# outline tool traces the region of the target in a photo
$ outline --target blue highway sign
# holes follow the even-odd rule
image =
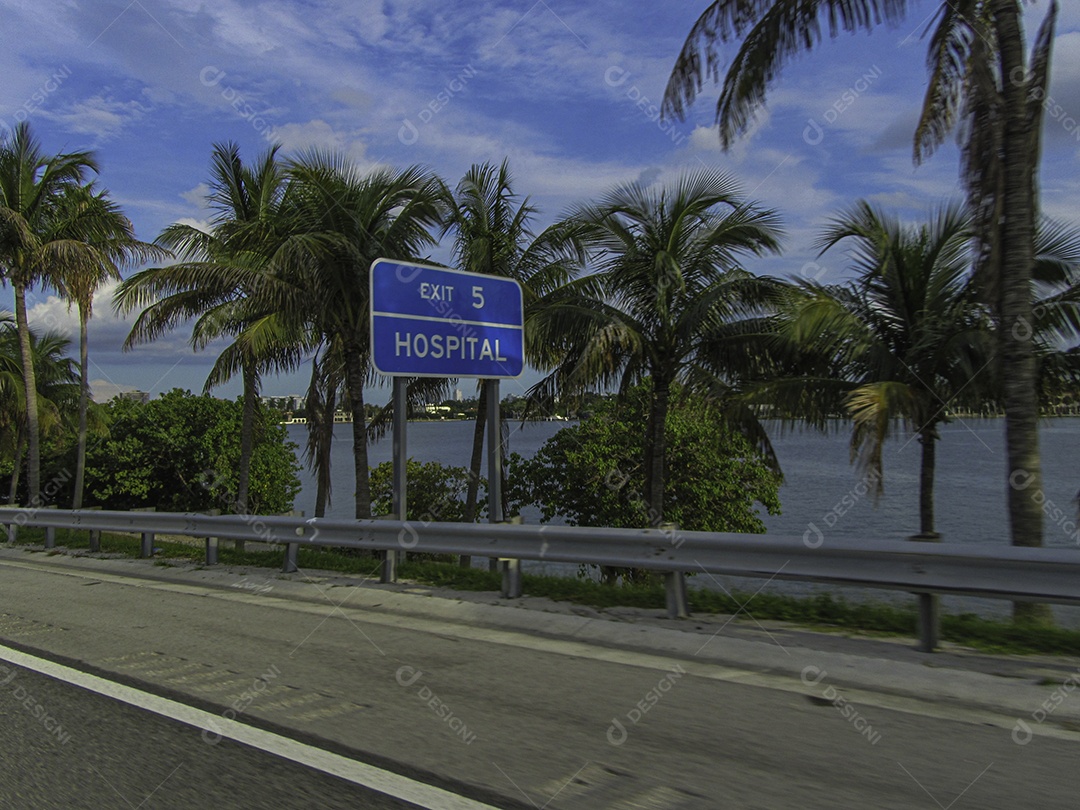
[[[515,378],[522,374],[524,362],[523,300],[520,284],[512,279],[378,258],[372,265],[370,274],[371,330],[373,362],[378,373],[396,376]]]

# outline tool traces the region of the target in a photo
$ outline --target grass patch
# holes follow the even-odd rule
[[[1034,627],[985,619],[972,614],[948,614],[941,617],[941,635],[943,639],[972,646],[989,652],[1010,653],[1049,653],[1071,655],[1080,655],[1080,632],[1061,628]]]
[[[737,615],[747,606],[757,620],[785,621],[811,629],[894,636],[913,637],[918,633],[916,609],[874,602],[850,602],[827,593],[798,597],[769,593],[726,593],[693,588],[688,594],[691,611],[698,614]],[[1080,631],[1028,626],[982,618],[972,614],[944,614],[941,618],[941,639],[995,653],[1080,655]],[[662,583],[612,586],[586,579],[523,574],[524,593],[597,608],[628,607],[663,610],[667,604]],[[455,563],[410,560],[398,566],[399,577],[427,585],[464,591],[499,592],[502,574],[478,568],[462,568]],[[301,547],[298,553],[299,570],[319,570],[372,578],[378,577],[378,562],[371,557],[332,549]],[[221,564],[281,570],[283,550],[239,552],[224,542],[218,550]],[[155,540],[157,560],[183,560],[198,564],[204,560],[203,545]],[[141,548],[139,536],[105,533],[101,536],[101,552],[137,557]],[[86,531],[56,530],[56,546],[79,551],[90,548]],[[17,539],[20,545],[44,543],[44,529],[22,528]]]
[[[837,630],[865,634],[908,637],[917,636],[918,620],[916,609],[875,602],[851,602],[828,593],[799,597],[768,593],[719,592],[690,588],[688,595],[691,611],[700,614],[735,615],[747,604],[755,619],[784,621],[817,630]],[[1042,653],[1080,655],[1080,631],[1054,628],[1035,628],[982,618],[971,614],[944,614],[941,619],[941,639],[989,652],[1012,654]],[[594,581],[563,577],[523,574],[523,592],[529,595],[600,608],[629,607],[662,610],[666,607],[665,591],[661,584],[608,586]],[[400,576],[430,585],[468,591],[498,591],[501,587],[501,574],[477,569],[463,569],[454,565],[409,562],[399,566]]]

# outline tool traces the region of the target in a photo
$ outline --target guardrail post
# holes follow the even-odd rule
[[[931,653],[935,652],[939,639],[940,614],[938,597],[933,594],[922,593],[918,594],[919,602],[919,648],[921,652]]]
[[[521,571],[521,559],[500,558],[500,562],[502,569],[502,596],[505,598],[519,598],[523,595],[523,591]]]
[[[298,555],[299,543],[286,543],[282,571],[284,573],[296,573],[298,570]]]
[[[17,538],[17,524],[13,523],[5,524],[6,540],[7,543],[14,543]]]
[[[664,577],[667,614],[670,619],[690,617],[688,597],[684,572],[665,572]],[[673,537],[679,530],[678,524],[673,522],[661,523],[657,528],[666,536]]]
[[[929,593],[918,593],[918,622],[919,648],[921,652],[932,653],[936,651],[940,636],[940,601],[937,595]],[[935,533],[913,535],[908,539],[914,542],[926,542],[935,543],[940,542],[941,534]]]
[[[205,564],[208,566],[217,565],[219,560],[219,538],[208,536],[204,538],[205,552]],[[214,508],[204,513],[209,516],[218,516],[222,513],[220,509]]]
[[[380,574],[380,583],[384,584],[397,582],[397,550],[390,549],[380,552],[381,559]]]
[[[501,593],[504,598],[520,598],[523,593],[520,559],[512,558],[496,558],[497,565],[494,570],[500,570],[502,574],[502,582]],[[522,515],[516,515],[506,520],[500,522],[504,525],[523,525],[524,521]]]
[[[287,542],[285,545],[285,553],[283,561],[282,573],[295,573],[299,570],[298,565],[298,556],[299,544]],[[292,510],[284,515],[298,517],[304,517],[304,511]]]
[[[144,532],[141,534],[140,553],[140,558],[144,559],[153,557],[154,551],[154,542],[155,536],[153,532]],[[156,512],[156,507],[146,507],[142,508],[134,508],[128,511],[135,512]]]
[[[385,584],[397,582],[397,568],[398,556],[395,549],[388,549],[375,552],[380,562],[380,583]],[[398,520],[398,515],[395,513],[390,513],[383,515],[375,516],[375,520]]]
[[[101,530],[95,530],[93,529],[89,531],[89,551],[92,553],[100,553],[101,549]],[[101,511],[102,507],[97,506],[95,507],[85,507],[86,511]]]
[[[685,577],[684,572],[666,572],[664,576],[665,582],[666,601],[668,618],[690,618]]]
[[[56,531],[55,527],[46,527],[45,532],[45,542],[44,547],[46,550],[55,548]],[[54,504],[43,507],[47,509],[58,509],[57,505]]]

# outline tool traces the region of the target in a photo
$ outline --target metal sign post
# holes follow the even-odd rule
[[[407,407],[407,378],[395,377],[393,383],[393,435],[392,442],[393,464],[393,492],[392,509],[397,519],[403,521],[407,520]],[[399,552],[403,561],[405,556],[404,551],[387,550],[384,556],[380,580],[384,583],[396,582],[396,568]]]
[[[499,379],[484,380],[487,391],[487,436],[488,450],[487,459],[489,523],[503,523],[502,500],[502,442]],[[489,558],[489,570],[497,570],[498,558]]]
[[[489,522],[498,523],[503,522],[502,503],[502,453],[501,418],[499,396],[499,379],[484,380],[488,389],[487,408],[488,454],[487,458]]]
[[[512,279],[378,258],[370,269],[370,314],[372,363],[378,373],[394,376],[393,507],[398,519],[404,521],[407,514],[406,436],[407,424],[406,377],[483,377],[487,386],[489,517],[492,523],[502,522],[502,445],[499,393],[499,379],[520,377],[524,366],[524,328],[522,288]],[[397,551],[387,551],[383,563],[382,582],[394,582]]]

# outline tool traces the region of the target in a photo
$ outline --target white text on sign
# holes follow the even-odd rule
[[[454,291],[454,287],[449,285],[440,285],[425,283],[420,283],[420,295],[422,299],[430,301],[443,301],[450,302],[453,300],[452,295]]]
[[[428,335],[423,333],[395,332],[395,357],[413,357],[438,359],[454,357],[465,360],[492,360],[496,362],[504,362],[509,359],[500,354],[500,341],[470,337],[461,337],[454,335]]]

